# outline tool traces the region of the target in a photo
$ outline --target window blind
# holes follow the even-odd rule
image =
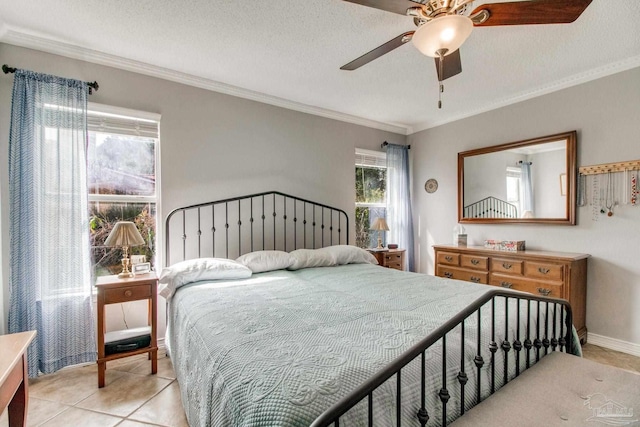
[[[376,151],[361,149],[356,148],[355,153],[355,165],[362,167],[369,167],[386,168],[386,153]]]
[[[87,123],[88,131],[111,133],[129,135],[159,139],[159,116],[153,114],[122,109],[90,103],[87,112]]]

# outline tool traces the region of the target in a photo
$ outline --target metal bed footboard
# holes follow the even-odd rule
[[[322,414],[312,423],[310,427],[340,426],[340,419],[355,406],[366,400],[368,426],[374,426],[374,392],[389,380],[395,379],[396,385],[395,396],[396,426],[401,427],[403,402],[401,392],[402,369],[413,361],[419,360],[421,367],[421,405],[415,416],[421,427],[435,425],[429,421],[435,411],[441,411],[441,425],[446,427],[448,418],[464,415],[465,407],[470,403],[474,406],[483,401],[482,380],[482,369],[487,362],[490,374],[487,378],[489,394],[493,394],[500,386],[497,382],[507,383],[550,352],[557,351],[573,353],[573,336],[571,307],[567,301],[495,289],[488,292],[431,333],[368,380],[359,388],[346,396]],[[428,349],[438,343],[442,345],[442,383],[438,393],[440,408],[426,408],[425,355]],[[453,384],[447,384],[447,335],[458,329],[461,335],[461,355],[459,371]],[[475,372],[465,372],[465,323],[477,315],[477,341],[470,354],[474,356]],[[481,312],[487,305],[491,311],[491,342],[481,342]],[[496,300],[504,299],[505,331],[496,331]],[[465,402],[465,386],[471,374],[476,376],[475,398],[472,402]],[[452,408],[447,406],[453,386],[460,389],[460,405]],[[516,326],[509,322],[509,300],[516,302]],[[515,376],[509,374],[509,353],[515,358],[512,362],[515,366]],[[503,354],[503,367],[496,366],[496,354],[500,350]],[[485,360],[482,355],[483,349],[491,351],[489,360]],[[521,319],[526,315],[526,325],[521,328]],[[516,337],[509,341],[510,332]]]
[[[270,191],[177,208],[169,213],[165,222],[165,266],[183,260],[204,257],[220,257],[234,259],[245,253],[260,250],[279,250],[288,251],[302,248],[311,249],[332,245],[349,244],[349,220],[346,211],[276,191]]]

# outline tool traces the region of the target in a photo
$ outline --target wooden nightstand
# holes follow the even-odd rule
[[[105,381],[106,362],[134,355],[148,353],[151,361],[152,374],[157,373],[157,289],[158,279],[155,272],[126,279],[120,279],[115,275],[98,277],[96,284],[97,290],[97,304],[98,318],[97,325],[98,357],[98,378],[99,388],[104,387]],[[151,340],[149,346],[128,351],[105,355],[105,305],[140,300],[148,299],[148,324],[151,328]]]
[[[405,263],[404,260],[406,249],[387,249],[383,250],[369,249],[368,251],[373,254],[376,258],[380,266],[391,268],[399,270],[404,271],[404,267]]]

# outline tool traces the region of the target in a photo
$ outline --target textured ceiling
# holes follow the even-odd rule
[[[388,125],[399,132],[408,133],[475,114],[625,69],[640,66],[640,0],[595,0],[577,21],[571,24],[476,28],[461,49],[463,72],[446,81],[442,110],[437,109],[437,80],[433,59],[423,56],[409,43],[355,71],[340,71],[340,66],[402,33],[415,28],[410,18],[338,0],[276,0],[242,3],[235,0],[20,0],[0,0],[0,41],[76,56],[79,50],[90,50],[97,63],[122,58],[133,68],[152,75],[159,70],[173,72],[184,81],[193,75],[198,86],[214,86],[219,83],[240,95],[311,112],[317,111],[360,118]],[[474,7],[485,2],[476,0]]]

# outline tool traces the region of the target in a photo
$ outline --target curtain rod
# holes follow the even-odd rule
[[[381,144],[381,148],[383,148],[388,145],[390,144],[386,141]],[[410,149],[411,147],[411,145],[407,145],[407,148]]]
[[[99,85],[96,80],[95,82],[86,82],[89,87],[89,94],[91,95],[93,90],[98,91],[99,87]],[[16,69],[18,68],[10,67],[9,66],[5,64],[3,65],[2,66],[2,70],[5,74],[14,73],[18,70]]]
[[[534,163],[532,162],[524,162],[521,160],[517,162],[519,163],[517,164],[521,164],[525,163],[531,165]]]

